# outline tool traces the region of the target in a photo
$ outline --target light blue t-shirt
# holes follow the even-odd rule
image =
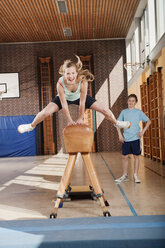
[[[138,135],[138,134],[141,130],[139,124],[140,121],[146,122],[150,119],[145,115],[145,113],[139,109],[135,108],[134,109],[130,109],[126,108],[128,109],[124,109],[120,114],[118,118],[119,121],[130,121],[131,123],[131,127],[128,129],[124,129],[123,132],[124,140],[127,142],[137,140],[141,138]]]
[[[62,85],[64,87],[64,91],[66,99],[66,100],[70,101],[74,101],[80,98],[81,81],[79,81],[78,87],[76,91],[74,92],[72,92],[68,91],[67,87],[65,85],[64,81],[64,77],[60,77],[59,80],[59,81]]]

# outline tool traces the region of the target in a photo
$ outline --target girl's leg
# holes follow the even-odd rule
[[[58,105],[56,103],[50,102],[44,109],[37,114],[32,123],[31,125],[34,129],[36,126],[36,125],[43,121],[43,120],[55,112],[57,112],[59,109]]]
[[[37,124],[38,124],[42,121],[47,117],[54,113],[55,111],[56,113],[59,109],[58,105],[52,102],[50,102],[42,111],[37,114],[32,123],[19,125],[17,129],[19,133],[23,133],[31,131],[35,128]]]
[[[110,109],[106,108],[102,105],[96,101],[97,102],[95,102],[91,105],[90,109],[97,111],[103,114],[106,118],[106,119],[110,120],[113,124],[117,124],[117,123],[116,119],[114,115]]]
[[[105,108],[102,104],[98,103],[98,101],[94,102],[91,106],[90,109],[97,111],[103,114],[106,118],[107,119],[112,122],[115,126],[119,128],[123,128],[128,129],[131,125],[132,124],[128,121],[117,121],[114,115],[110,109],[109,108]]]

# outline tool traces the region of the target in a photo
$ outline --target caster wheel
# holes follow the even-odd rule
[[[92,190],[93,190],[93,188],[90,184],[89,186],[89,189]]]
[[[107,200],[103,203],[105,203],[105,206],[109,206],[109,204]]]
[[[107,212],[103,212],[104,217],[106,217],[109,216],[107,217],[111,216],[110,212],[108,210]]]
[[[70,185],[69,185],[67,190],[70,192],[72,189]]]
[[[50,213],[50,219],[52,219],[57,218],[57,214],[52,213],[51,215]]]

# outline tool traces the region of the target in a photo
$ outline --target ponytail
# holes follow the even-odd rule
[[[81,70],[79,74],[79,78],[82,80],[89,81],[87,82],[92,82],[94,79],[94,75],[93,74],[88,71],[90,70],[85,69],[87,70]]]

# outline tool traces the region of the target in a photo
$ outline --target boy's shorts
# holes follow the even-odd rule
[[[88,95],[86,97],[85,108],[88,109],[90,108],[92,104],[96,101],[96,99]],[[60,99],[58,95],[54,98],[53,98],[51,102],[53,102],[57,104],[60,110],[61,108],[62,110],[62,107]],[[68,105],[72,104],[79,105],[80,101],[80,99],[78,99],[74,101],[69,101],[67,100]]]
[[[124,142],[122,145],[122,155],[126,155],[131,154],[136,155],[138,155],[136,156],[141,155],[141,146],[140,139],[137,140],[128,142]]]

